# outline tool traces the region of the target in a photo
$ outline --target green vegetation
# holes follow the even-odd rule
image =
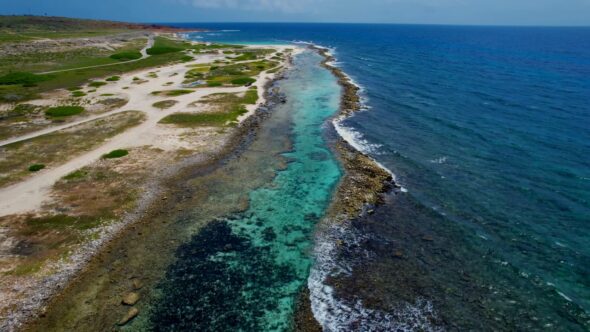
[[[160,121],[160,123],[169,124],[173,124],[190,127],[193,126],[216,126],[223,125],[229,122],[234,122],[238,116],[247,112],[244,108],[235,113],[175,113],[167,116]]]
[[[128,151],[123,149],[116,149],[118,150],[114,150],[102,156],[103,159],[111,159],[120,158],[124,156],[128,155]]]
[[[98,67],[59,72],[46,75],[24,74],[14,75],[14,73],[0,76],[0,82],[10,83],[12,84],[0,84],[0,102],[11,102],[27,100],[36,98],[40,93],[56,89],[65,88],[86,84],[90,79],[112,75],[118,75],[128,72],[142,69],[151,68],[180,61],[184,54],[182,53],[172,53],[168,54],[156,55],[147,58],[132,62],[124,62],[118,63],[114,60],[106,57],[110,63],[114,63],[114,65],[103,67]],[[1,75],[4,62],[12,66],[20,61],[0,57],[0,73]],[[35,66],[45,63],[46,59],[45,53],[41,54],[37,54],[34,62]],[[77,58],[77,56],[69,54],[67,57]],[[96,88],[102,84],[90,85]]]
[[[126,51],[128,52],[124,52],[116,53],[110,56],[111,59],[126,61],[131,60],[136,60],[141,58],[142,54],[138,51]]]
[[[35,172],[40,171],[40,170],[45,168],[45,165],[43,164],[33,164],[29,166],[28,169],[31,172]]]
[[[162,95],[171,97],[184,95],[187,94],[195,92],[192,90],[182,89],[178,89],[176,90],[175,90],[155,91],[150,94],[155,95]]]
[[[253,52],[245,52],[240,55],[240,56],[233,58],[232,59],[232,60],[237,61],[256,60],[257,59],[257,55]]]
[[[40,38],[49,38],[54,39],[61,38],[90,37],[108,35],[140,29],[147,28],[143,26],[117,22],[77,19],[61,17],[31,16],[0,16],[0,42],[18,42],[27,41]]]
[[[231,82],[232,84],[237,85],[250,85],[253,83],[257,80],[250,77],[238,77],[240,78],[233,79]]]
[[[197,113],[175,113],[167,116],[160,121],[160,123],[191,127],[196,126],[220,126],[235,123],[240,115],[247,113],[245,105],[257,103],[258,97],[258,91],[254,87],[242,94],[228,93],[219,93],[210,95],[195,103],[204,104],[209,105],[212,111]]]
[[[0,187],[13,183],[31,175],[28,170],[31,160],[37,160],[49,167],[57,166],[82,153],[98,146],[105,140],[129,128],[137,125],[143,121],[145,116],[141,111],[126,111],[77,125],[72,127],[3,146],[2,157],[0,161]]]
[[[110,77],[106,79],[105,80],[109,82],[113,82],[118,81],[120,80],[120,76],[113,76],[111,77]]]
[[[63,179],[68,180],[75,180],[85,178],[88,173],[88,172],[82,169],[80,169],[70,173],[63,177]]]
[[[189,62],[195,59],[192,56],[186,55],[182,57],[181,60],[181,61],[185,62]]]
[[[190,43],[177,41],[162,37],[156,37],[153,47],[147,49],[147,54],[152,55],[157,55],[171,53],[179,52],[191,47],[190,46]]]
[[[87,94],[82,91],[73,91],[72,94],[73,97],[80,97],[87,96],[85,95]]]
[[[247,91],[246,92],[241,102],[245,104],[256,104],[256,103],[258,100],[258,92],[255,86]]]
[[[160,109],[166,109],[171,107],[178,103],[176,100],[165,100],[154,103],[152,106]]]
[[[99,95],[102,96],[106,96],[104,97],[109,96],[114,96],[114,94],[110,93],[106,93],[104,94]]]
[[[76,115],[81,113],[85,110],[83,107],[79,106],[59,106],[55,107],[52,107],[46,110],[45,113],[47,116],[54,117],[64,117]]]
[[[32,86],[41,82],[49,80],[52,77],[48,75],[39,75],[27,72],[12,72],[0,77],[0,85],[17,85],[21,84],[23,85]]]
[[[254,83],[255,79],[252,77],[267,69],[274,68],[277,64],[276,62],[265,60],[221,66],[215,65],[199,65],[194,67],[186,73],[184,83],[189,84],[198,80],[202,80],[206,82],[208,86],[212,87],[217,86],[235,86],[248,85]]]
[[[61,214],[57,215],[47,216],[36,218],[32,218],[27,221],[28,226],[30,226],[32,231],[36,231],[61,229],[72,228],[78,230],[85,230],[93,228],[99,225],[100,220],[99,219],[86,216],[77,216],[77,217]]]
[[[96,88],[98,88],[102,86],[107,85],[107,83],[106,82],[98,81],[93,81],[88,84],[88,86]]]

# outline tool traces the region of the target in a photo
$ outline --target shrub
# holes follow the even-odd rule
[[[83,112],[84,108],[80,106],[58,106],[56,107],[52,107],[46,110],[45,113],[47,116],[54,117],[63,117],[75,115]]]
[[[178,102],[174,100],[164,100],[155,103],[152,105],[153,107],[161,109],[165,109],[169,108],[173,106]]]
[[[107,84],[106,82],[96,81],[94,81],[90,83],[89,82],[88,86],[96,88],[98,88]]]
[[[181,61],[186,62],[192,61],[194,58],[191,56],[186,55],[182,57],[181,60]]]
[[[44,168],[45,168],[45,165],[43,164],[33,164],[29,166],[28,169],[31,172],[35,172],[39,171]]]
[[[0,85],[14,85],[21,84],[29,86],[35,86],[35,84],[44,81],[49,80],[52,76],[44,75],[39,75],[27,72],[13,72],[0,77]]]
[[[181,48],[172,47],[164,46],[154,46],[154,47],[147,49],[147,54],[152,55],[157,55],[162,54],[173,53],[178,52],[184,50]]]
[[[193,90],[179,89],[177,90],[155,91],[150,94],[155,95],[163,95],[172,97],[179,96],[195,92]]]
[[[255,82],[256,82],[256,80],[250,77],[242,77],[231,80],[233,81],[230,82],[235,85],[249,85]]]
[[[202,126],[223,125],[229,122],[234,122],[238,116],[247,113],[246,109],[242,107],[239,107],[229,112],[201,113],[177,113],[171,114],[163,118],[159,123],[170,124],[174,124],[186,126]]]
[[[120,76],[113,76],[108,78],[105,80],[111,82],[118,81],[120,80]]]
[[[121,158],[122,157],[128,155],[128,151],[123,149],[116,149],[118,150],[114,150],[108,153],[103,155],[102,158],[107,159]]]
[[[68,180],[74,180],[84,178],[88,173],[89,172],[80,169],[72,172],[63,177],[63,179]]]
[[[110,58],[117,60],[133,60],[140,59],[142,56],[140,52],[136,51],[129,51],[125,52],[122,52],[111,55]]]
[[[87,96],[85,95],[87,94],[82,91],[73,91],[72,94],[73,97],[80,97]]]
[[[208,87],[219,87],[223,85],[221,82],[208,82]]]

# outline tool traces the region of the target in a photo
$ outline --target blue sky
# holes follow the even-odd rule
[[[296,22],[343,22],[452,24],[513,25],[590,25],[590,0],[93,0],[0,0],[0,14],[28,14],[64,16],[144,22],[219,22],[232,21],[253,22],[264,21],[277,22],[281,21]]]

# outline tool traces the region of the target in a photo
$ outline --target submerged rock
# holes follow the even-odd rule
[[[134,292],[130,292],[125,295],[122,300],[122,303],[126,305],[134,305],[139,299],[140,298],[139,294]]]
[[[123,317],[121,319],[118,323],[120,325],[125,325],[139,314],[139,310],[138,309],[133,307],[134,308],[130,308],[126,315]]]

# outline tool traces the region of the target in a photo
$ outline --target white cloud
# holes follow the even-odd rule
[[[258,11],[276,11],[286,13],[296,13],[309,12],[316,1],[312,0],[178,0],[178,2],[186,4],[191,4],[196,7],[214,9],[220,9],[224,8],[241,10]]]

